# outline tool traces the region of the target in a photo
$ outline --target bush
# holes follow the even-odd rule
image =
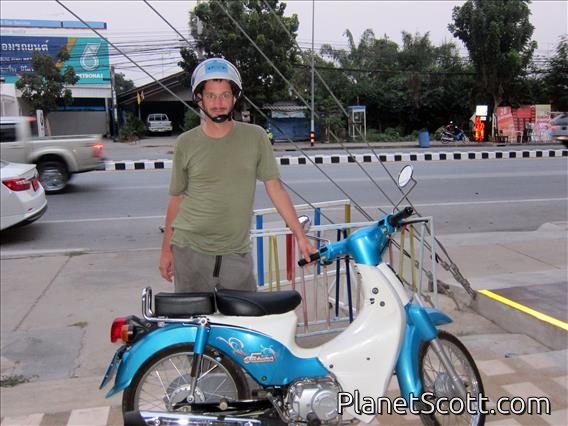
[[[192,111],[191,110],[187,110],[184,116],[184,120],[183,131],[187,131],[199,125],[201,120],[199,116]]]
[[[120,130],[118,136],[120,141],[129,141],[136,140],[141,138],[145,135],[146,129],[144,124],[141,119],[140,119],[131,113],[126,113],[126,121]]]
[[[404,136],[401,135],[399,130],[394,128],[388,128],[383,132],[381,133],[374,129],[367,129],[367,141],[386,142],[392,142],[409,141],[413,140],[412,135]]]

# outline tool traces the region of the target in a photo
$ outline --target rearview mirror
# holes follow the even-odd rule
[[[308,232],[311,226],[311,220],[307,215],[303,215],[298,217],[298,220],[304,231],[306,233]]]
[[[413,168],[411,165],[407,165],[403,167],[398,176],[398,186],[401,188],[405,187],[412,179],[413,173]]]

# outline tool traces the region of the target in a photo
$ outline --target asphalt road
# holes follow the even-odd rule
[[[523,231],[536,230],[542,223],[567,221],[568,173],[565,158],[507,160],[414,162],[415,174],[418,184],[409,199],[422,215],[434,217],[438,234],[496,231]],[[29,226],[3,231],[0,246],[3,256],[16,253],[86,250],[134,250],[160,247],[161,235],[158,228],[162,223],[168,198],[167,189],[170,170],[93,172],[75,176],[67,193],[49,196],[47,213],[37,222]],[[326,165],[319,170],[312,166],[281,166],[283,180],[289,187],[295,204],[345,199],[351,197],[354,201],[352,221],[361,221],[366,219],[357,209],[363,210],[376,219],[384,211],[388,211],[399,196],[394,183],[380,164],[368,164],[362,169],[355,165]],[[271,206],[259,182],[254,208],[266,208]],[[343,222],[343,206],[322,211],[334,222]],[[387,171],[395,177],[402,164],[386,164]]]

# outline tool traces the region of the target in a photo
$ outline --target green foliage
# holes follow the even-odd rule
[[[192,111],[191,110],[187,110],[184,115],[184,121],[183,130],[186,131],[198,126],[200,123],[200,117]]]
[[[418,132],[414,131],[407,135],[401,134],[401,130],[396,128],[392,128],[388,127],[390,128],[386,128],[384,132],[380,132],[375,129],[367,129],[367,141],[386,142],[394,142],[415,141],[417,138]]]
[[[551,58],[549,67],[544,77],[544,81],[546,88],[546,92],[553,105],[553,109],[557,111],[568,111],[568,37],[564,36],[560,41],[556,49],[555,55]]]
[[[124,74],[119,72],[115,74],[115,82],[114,82],[116,94],[119,94],[132,90],[136,87],[133,81],[129,79],[126,78]]]
[[[72,104],[72,95],[70,90],[64,86],[76,84],[79,79],[72,66],[67,66],[63,72],[61,69],[64,63],[70,56],[67,50],[64,48],[58,53],[56,63],[51,56],[42,53],[38,51],[33,51],[32,56],[32,65],[33,71],[24,73],[14,86],[22,92],[21,97],[28,103],[33,110],[41,109],[46,117],[51,112],[57,110],[59,101],[67,105]]]
[[[466,119],[470,114],[469,96],[473,83],[470,67],[461,61],[456,46],[451,43],[445,43],[440,46],[433,46],[428,35],[403,33],[403,43],[402,48],[387,38],[376,39],[371,29],[364,32],[359,43],[355,43],[350,32],[346,31],[349,47],[349,51],[335,50],[329,45],[322,46],[322,54],[332,59],[339,67],[336,73],[343,76],[342,80],[336,78],[337,84],[329,86],[339,94],[346,105],[360,104],[367,107],[367,128],[374,128],[382,135],[382,129],[400,126],[400,135],[409,134],[415,129],[425,127],[431,128],[455,118]],[[390,133],[383,136],[390,140],[394,138]]]
[[[469,51],[469,55],[476,72],[476,87],[477,100],[493,101],[493,107],[499,106],[503,100],[509,96],[516,81],[528,67],[537,43],[530,40],[535,27],[529,22],[530,10],[528,6],[529,0],[467,0],[461,7],[457,6],[453,9],[452,15],[454,22],[447,27],[453,35],[461,40]]]
[[[125,123],[119,132],[119,140],[124,141],[130,141],[137,140],[141,138],[145,135],[146,129],[144,124],[141,119],[140,119],[131,113],[126,113],[126,119]]]
[[[221,56],[232,62],[239,69],[243,82],[244,93],[257,105],[272,102],[287,93],[288,87],[284,81],[251,42],[251,39],[274,65],[278,71],[288,79],[292,77],[294,70],[293,65],[296,61],[297,51],[295,44],[296,32],[299,24],[297,16],[284,17],[285,5],[277,0],[220,0],[201,3],[190,14],[189,23],[192,37],[196,40],[196,50],[182,49],[180,65],[190,76],[198,61],[197,52],[202,52],[204,57]],[[239,26],[247,33],[248,37],[240,30]]]

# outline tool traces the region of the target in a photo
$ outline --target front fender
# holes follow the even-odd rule
[[[106,395],[107,398],[117,393],[122,391],[129,386],[134,376],[143,363],[156,353],[170,346],[191,343],[195,341],[197,330],[197,326],[192,324],[175,324],[160,328],[150,333],[123,353],[120,362],[118,363],[116,377],[114,386]]]
[[[405,332],[404,340],[396,367],[396,374],[401,394],[410,405],[410,395],[417,397],[422,393],[422,384],[419,372],[419,354],[420,348],[423,342],[432,340],[437,337],[438,331],[436,326],[451,323],[452,319],[448,315],[438,310],[413,304],[408,304],[405,308],[407,315],[407,324]]]

